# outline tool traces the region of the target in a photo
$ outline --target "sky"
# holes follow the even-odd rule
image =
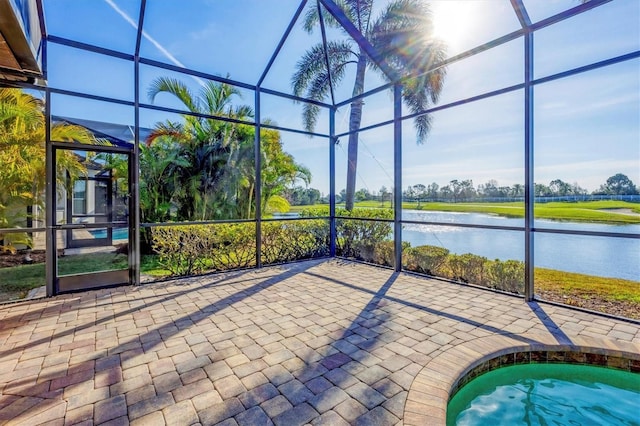
[[[534,95],[535,182],[546,183],[558,178],[593,191],[615,173],[623,173],[640,186],[640,59],[636,59],[535,86]],[[148,0],[140,56],[150,59],[256,85],[299,5],[299,0]],[[475,186],[494,180],[503,185],[524,184],[524,92],[520,90],[432,113],[432,129],[424,145],[417,145],[412,120],[403,121],[403,187],[435,182],[442,186],[454,179],[472,179]],[[540,78],[609,58],[640,50],[640,1],[616,0],[575,17],[534,33],[534,78]],[[44,0],[48,33],[129,54],[134,52],[139,0]],[[456,55],[520,28],[509,0],[432,0],[431,5],[437,35],[447,43],[449,56]],[[48,52],[49,86],[133,101],[133,63],[50,43]],[[524,42],[521,38],[448,66],[444,85],[437,107],[524,82]],[[393,186],[393,128],[386,126],[361,133],[357,186],[373,192]],[[319,30],[307,35],[297,22],[265,78],[261,87],[291,93],[291,78],[299,59],[311,45],[322,41]],[[328,166],[328,139],[281,132],[285,150],[310,169],[313,175],[311,186],[326,194],[329,189]],[[131,107],[56,95],[52,97],[52,112],[57,115],[133,125],[134,112]],[[283,127],[303,130],[301,105],[275,96],[261,95],[261,114]],[[363,126],[391,119],[393,104],[390,92],[383,91],[365,100]],[[580,4],[579,0],[523,0],[533,22]],[[179,78],[197,93],[203,80],[142,65],[140,74],[143,102],[151,103],[145,92],[155,77],[168,76]],[[345,186],[347,137],[342,137],[336,151],[338,192]],[[141,109],[141,125],[149,127],[164,119],[180,120],[179,115]],[[349,98],[354,79],[348,75],[335,91],[338,102]],[[338,134],[347,131],[349,107],[342,107],[335,118]],[[155,105],[178,108],[180,103],[163,94],[154,100]],[[328,112],[321,113],[316,132],[328,134]],[[369,70],[365,86],[371,90],[384,82]],[[237,103],[254,106],[254,92],[245,89]],[[327,36],[332,40],[345,38],[341,32],[332,29]],[[379,11],[388,0],[375,0]]]

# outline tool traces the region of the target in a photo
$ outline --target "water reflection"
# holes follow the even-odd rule
[[[632,280],[640,280],[640,241],[636,239],[557,234],[537,233],[535,237],[535,252],[534,256],[536,267],[540,267],[605,277],[614,277]],[[444,247],[456,254],[471,253],[492,259],[509,260],[524,260],[524,232],[468,228],[443,225],[407,224],[403,228],[403,240],[410,242],[412,246],[429,245]],[[484,225],[522,227],[525,222],[520,218],[508,218],[476,213],[431,212],[403,210],[403,220]],[[615,232],[640,233],[640,225],[609,225],[605,224],[539,221],[541,227],[555,229],[586,230],[600,232]]]

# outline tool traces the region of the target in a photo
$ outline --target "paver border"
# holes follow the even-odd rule
[[[533,362],[561,362],[599,365],[636,372],[640,372],[640,344],[607,339],[578,336],[566,336],[567,343],[561,343],[552,335],[523,334],[517,337],[498,335],[475,339],[445,351],[427,363],[416,376],[410,388],[404,410],[403,423],[408,426],[413,425],[417,426],[427,424],[435,426],[445,425],[447,405],[451,397],[456,391],[470,380],[486,372],[502,366]]]

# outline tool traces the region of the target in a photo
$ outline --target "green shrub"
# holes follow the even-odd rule
[[[208,225],[213,233],[213,243],[209,253],[210,262],[212,269],[219,270],[223,270],[244,268],[255,265],[256,255],[256,250],[255,223],[245,222],[246,223]]]
[[[158,262],[173,275],[190,275],[208,271],[236,269],[249,267],[256,264],[255,223],[251,222],[201,225],[184,225],[157,227],[151,228],[154,252],[158,254]],[[284,262],[327,255],[329,251],[329,228],[326,220],[315,219],[311,220],[272,222],[262,222],[262,259],[265,264]]]
[[[395,266],[395,243],[391,240],[386,240],[371,244],[366,241],[359,242],[356,246],[356,258],[372,263],[385,266]],[[403,252],[410,248],[410,243],[406,242],[402,242],[402,248]]]
[[[152,228],[152,234],[153,248],[159,257],[159,263],[174,275],[190,275],[205,270],[207,256],[210,252],[213,245],[213,236],[209,228],[204,225],[185,225],[181,226],[169,226]]]
[[[405,251],[406,255],[405,260],[407,269],[409,270],[434,276],[443,276],[447,273],[442,270],[447,261],[449,254],[449,250],[445,248],[434,246],[426,245],[413,248],[409,248]]]
[[[325,256],[329,254],[329,226],[328,221],[320,219],[313,219],[309,220],[303,220],[262,223],[262,260],[264,264],[279,263],[310,258]]]
[[[447,261],[447,269],[445,277],[455,280],[473,284],[487,286],[487,277],[486,268],[487,258],[469,253],[466,254],[458,255],[453,254],[448,256]]]
[[[488,263],[487,272],[489,286],[501,290],[521,294],[524,292],[524,279],[525,267],[524,262],[513,260],[500,261],[499,259]]]
[[[393,211],[388,209],[377,209],[357,208],[350,211],[343,209],[336,209],[336,255],[346,257],[352,257],[369,261],[373,260],[373,248],[378,244],[388,239],[392,234],[393,224],[389,222],[383,222],[372,220],[358,220],[362,219],[375,219],[389,220],[393,218]],[[301,217],[324,217],[329,216],[329,206],[305,209],[300,212]]]

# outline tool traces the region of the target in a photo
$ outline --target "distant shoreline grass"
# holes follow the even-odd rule
[[[636,304],[640,307],[640,293],[638,289],[639,282],[617,278],[601,277],[570,272],[561,271],[543,268],[535,268],[534,278],[536,291],[554,291],[562,294],[583,297],[591,297],[595,296],[610,300],[630,302]]]
[[[537,203],[534,207],[535,218],[559,221],[588,222],[616,225],[633,224],[640,224],[640,204],[631,203],[622,201],[610,201],[565,202]],[[487,203],[478,202],[472,203],[455,203],[433,202],[422,203],[412,202],[403,202],[402,209],[432,211],[481,213],[513,218],[522,218],[525,214],[523,202]],[[391,202],[365,201],[356,203],[356,207],[365,208],[391,208]],[[321,204],[312,206],[291,206],[291,212],[298,212],[304,209],[323,206]],[[624,210],[632,213],[626,214],[615,210]]]

